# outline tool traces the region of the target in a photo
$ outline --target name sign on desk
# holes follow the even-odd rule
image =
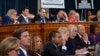
[[[65,5],[64,0],[41,0],[41,7],[44,8],[65,8]]]
[[[77,9],[93,9],[94,8],[93,4],[94,6],[93,1],[94,0],[75,0],[76,8]]]

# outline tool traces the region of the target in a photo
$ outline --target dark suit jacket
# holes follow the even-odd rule
[[[37,55],[32,51],[28,50],[27,52],[27,56],[39,56]],[[21,49],[19,49],[19,55],[17,56],[25,56],[25,55]]]
[[[77,43],[75,39],[73,39],[69,38],[66,44],[68,53],[68,55],[75,55],[76,48],[77,49],[81,48],[80,47]]]
[[[34,23],[38,22],[45,23],[40,21],[42,21],[42,17],[41,19],[40,15],[39,15],[35,16],[33,23],[34,21]],[[50,21],[47,17],[43,18],[45,19],[46,23]]]
[[[92,19],[90,20],[92,21],[98,21],[98,18],[96,17]]]
[[[53,16],[51,16],[50,19],[52,21],[63,22],[67,22],[65,19],[61,18],[58,20],[57,15]]]
[[[66,56],[67,55],[67,51],[64,50],[58,51],[55,45],[51,42],[47,42],[45,46],[44,47],[42,54],[42,56]]]
[[[83,39],[80,38],[78,34],[75,36],[75,39],[77,43],[80,47],[81,48],[88,47],[88,44],[85,43]]]
[[[21,49],[19,49],[19,55],[17,56],[25,56],[25,55]]]
[[[18,21],[21,23],[27,23],[22,15],[18,18]],[[28,18],[29,23],[31,23],[31,20]]]

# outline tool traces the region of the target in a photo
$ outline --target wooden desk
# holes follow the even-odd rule
[[[45,43],[47,39],[48,33],[53,30],[56,30],[60,27],[66,27],[70,24],[75,24],[76,25],[81,24],[85,26],[86,30],[86,32],[89,32],[89,27],[91,23],[92,22],[80,22],[76,23],[47,23],[45,24],[41,23],[37,23],[33,24],[35,23],[31,24],[24,24],[10,25],[0,25],[0,41],[7,36],[11,36],[14,30],[18,28],[27,28],[30,32],[32,34],[40,34],[43,40],[43,43]],[[96,25],[97,23],[100,27],[100,22],[96,22]]]

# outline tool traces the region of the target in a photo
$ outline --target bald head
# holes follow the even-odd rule
[[[82,35],[85,33],[85,27],[82,25],[80,24],[76,27],[78,27],[78,32],[81,36]]]

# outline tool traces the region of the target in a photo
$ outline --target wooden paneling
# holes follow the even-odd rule
[[[42,24],[44,23],[39,24],[41,23],[31,24],[24,24],[10,25],[0,25],[0,40],[1,40],[7,36],[11,36],[14,30],[20,28],[27,28],[30,32],[32,34],[40,34],[42,38],[44,44],[48,38],[47,37],[49,32],[53,30],[56,30],[60,27],[66,27],[70,24],[75,24],[76,25],[81,24],[85,26],[86,30],[86,32],[89,32],[89,27],[92,22],[79,22],[77,23],[50,23]],[[96,22],[96,25],[97,23],[100,27],[100,22]]]

